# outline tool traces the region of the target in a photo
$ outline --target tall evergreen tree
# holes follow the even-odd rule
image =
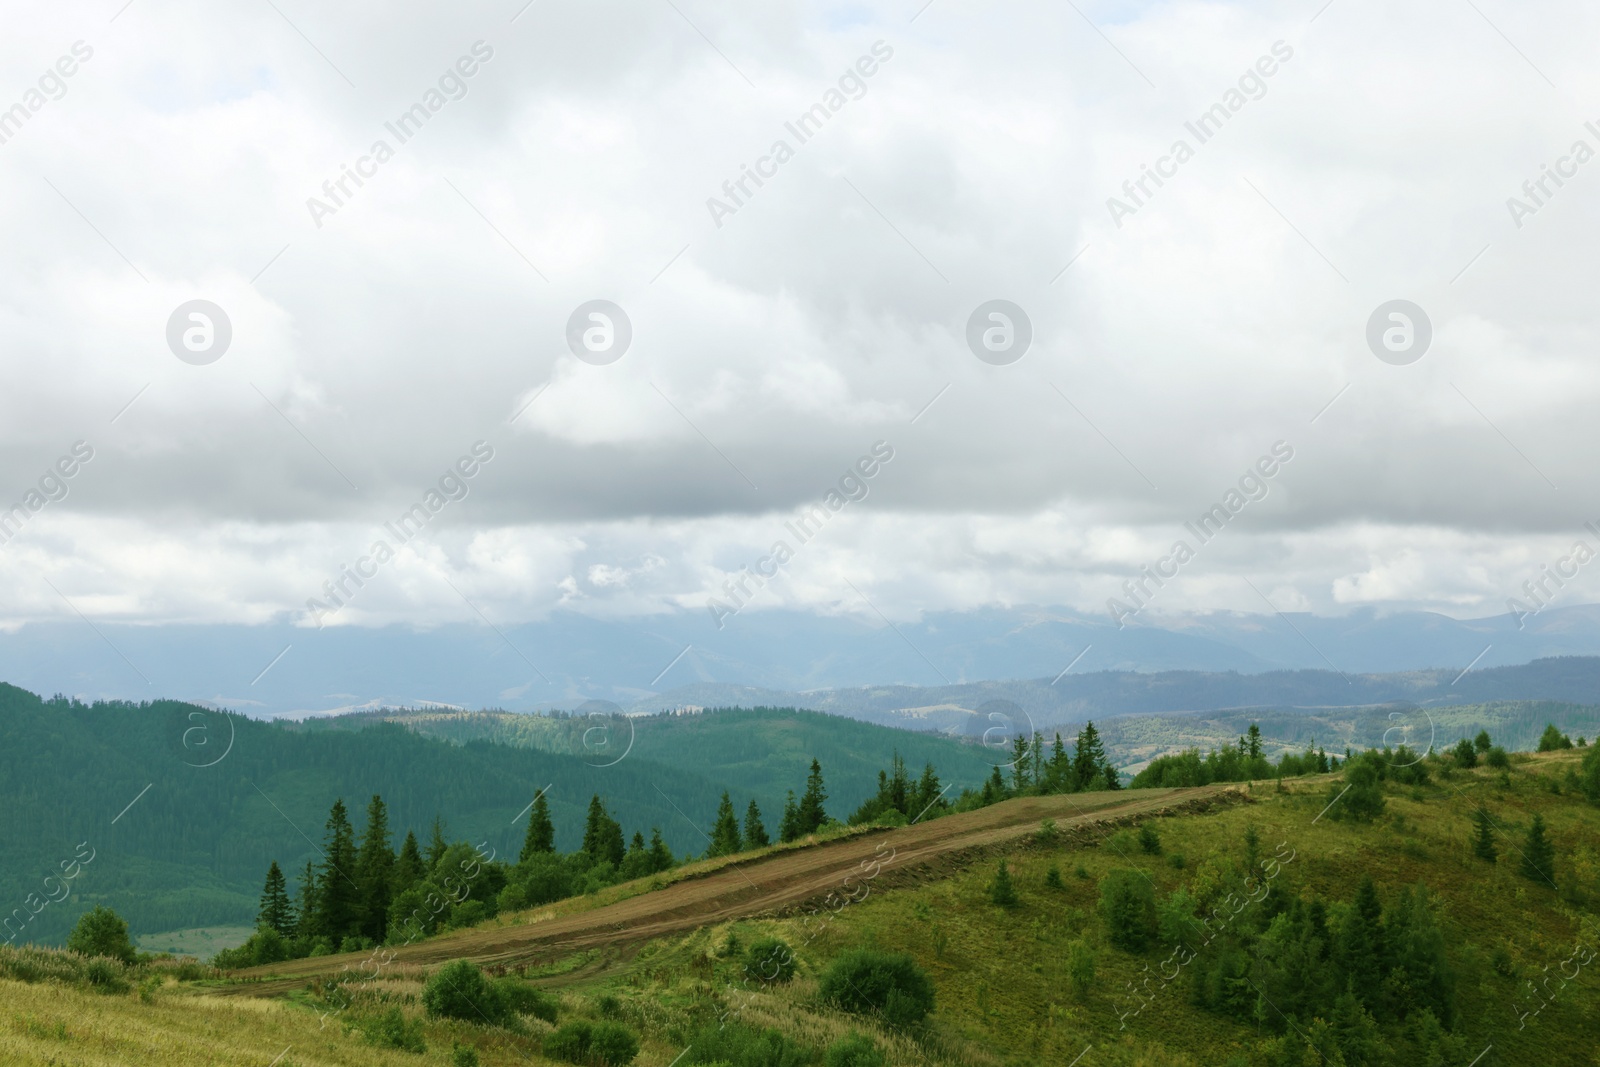
[[[743,833],[743,847],[747,850],[753,850],[765,847],[771,843],[767,832],[762,822],[761,815],[756,802],[753,798],[749,804],[745,815]]]
[[[738,853],[741,842],[739,824],[728,791],[723,791],[709,843],[708,856],[722,856]]]
[[[596,793],[592,798],[587,814],[584,839],[581,847],[596,863],[608,861],[615,865],[621,865],[625,854],[624,841],[620,824],[609,815],[599,797]]]
[[[316,912],[317,904],[316,879],[312,862],[308,861],[303,872],[297,896],[295,916],[295,933],[297,937],[312,937],[317,924]]]
[[[789,790],[780,824],[780,840],[786,843],[796,840],[803,835],[800,824],[800,817],[793,790]]]
[[[336,799],[327,822],[323,861],[317,871],[317,898],[315,935],[329,938],[336,949],[345,937],[359,935],[362,916],[361,889],[355,879],[358,858],[353,829],[341,799]]]
[[[936,805],[943,805],[941,783],[932,762],[926,764],[918,783],[916,791],[915,811],[909,813],[913,821],[926,816]]]
[[[1117,769],[1108,762],[1103,767],[1105,789],[1116,790],[1121,789],[1121,785],[1119,775]]]
[[[1028,739],[1020,733],[1013,741],[1012,764],[1013,791],[1019,794],[1027,790],[1031,783],[1029,751]]]
[[[1554,858],[1553,849],[1545,835],[1545,826],[1541,815],[1535,813],[1532,819],[1522,850],[1520,873],[1525,877],[1554,885]]]
[[[1074,775],[1080,789],[1092,788],[1093,784],[1100,780],[1102,774],[1101,767],[1105,764],[1106,758],[1102,742],[1092,721],[1088,721],[1077,736],[1073,761]]]
[[[284,937],[292,936],[295,924],[293,910],[287,890],[285,878],[277,862],[273,861],[269,866],[260,903],[257,926],[272,929]]]
[[[1070,791],[1070,782],[1072,770],[1072,764],[1061,735],[1059,731],[1055,733],[1046,773],[1046,792],[1057,793]]]
[[[425,864],[414,831],[408,831],[396,861],[392,878],[392,894],[396,897],[418,883],[426,874]]]
[[[360,888],[362,900],[361,934],[379,943],[384,939],[391,896],[393,868],[397,859],[391,847],[386,808],[381,796],[374,794],[369,803],[366,824],[358,851],[355,880]]]
[[[1386,972],[1383,948],[1385,942],[1382,921],[1382,909],[1371,876],[1363,876],[1352,904],[1337,935],[1333,952],[1343,984],[1370,1010],[1376,1007],[1380,981]]]
[[[1480,802],[1472,816],[1475,827],[1474,843],[1473,847],[1474,855],[1491,863],[1497,862],[1497,851],[1493,837],[1492,819],[1485,805]]]
[[[535,797],[530,813],[524,842],[519,858],[519,862],[526,862],[536,853],[554,853],[554,829],[544,791],[540,791]]]
[[[1247,732],[1247,755],[1253,760],[1262,757],[1262,743],[1261,732],[1258,724],[1251,723]]]
[[[656,873],[670,869],[674,864],[674,858],[663,842],[660,830],[656,827],[652,829],[652,835],[649,850],[649,868],[652,873]]]
[[[813,758],[808,776],[806,788],[798,807],[798,820],[801,835],[816,832],[828,818],[824,806],[827,796],[825,791],[822,771],[819,761]]]
[[[425,854],[425,858],[430,871],[436,867],[448,848],[448,843],[445,838],[443,821],[441,817],[436,815],[432,826],[430,843]]]

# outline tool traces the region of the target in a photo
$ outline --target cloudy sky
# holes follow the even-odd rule
[[[696,0],[321,5],[261,0],[208,9],[159,0],[11,4],[0,41],[0,359],[0,499],[20,529],[0,551],[0,621],[259,622],[296,618],[381,538],[400,549],[334,619],[341,624],[541,619],[560,607],[609,617],[696,610],[782,538],[796,551],[751,605],[914,618],[920,611],[1034,603],[1097,610],[1183,538],[1197,551],[1156,597],[1152,612],[1429,608],[1461,617],[1494,614],[1599,519],[1595,278],[1600,137],[1593,5],[1466,0],[1304,2],[741,4]],[[876,447],[893,454],[804,546],[784,528]],[[632,339],[616,352],[573,354],[568,321],[595,299],[623,309]],[[1185,529],[1276,447],[1293,451],[1208,544]],[[426,530],[403,546],[384,528],[444,479]],[[493,457],[460,483],[445,476],[477,443]],[[1594,600],[1594,577],[1580,571],[1561,603]],[[1009,300],[1027,319],[990,320],[979,305]]]

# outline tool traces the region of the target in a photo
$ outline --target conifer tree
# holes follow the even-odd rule
[[[1262,747],[1261,732],[1258,724],[1251,723],[1247,732],[1247,754],[1252,760],[1260,758],[1262,754]]]
[[[595,863],[607,861],[619,866],[624,858],[625,848],[620,824],[611,817],[596,793],[591,800],[586,819],[585,833],[581,850],[589,855]]]
[[[670,869],[675,863],[673,856],[664,844],[660,831],[657,827],[652,829],[652,835],[649,850],[649,868],[652,873],[657,873]]]
[[[728,792],[724,791],[720,800],[716,819],[713,826],[708,852],[709,856],[721,856],[734,854],[739,851],[741,841],[738,820]]]
[[[519,862],[525,862],[537,853],[554,853],[554,828],[542,789],[535,797],[530,813],[524,842],[519,858]]]
[[[913,821],[926,816],[934,806],[943,804],[941,784],[932,762],[926,764],[917,786],[916,811],[909,813]]]
[[[1554,885],[1554,862],[1553,849],[1545,835],[1545,826],[1541,815],[1535,813],[1532,819],[1522,850],[1520,872],[1524,877]]]
[[[771,843],[762,821],[760,812],[756,802],[753,798],[749,803],[745,815],[743,833],[743,849],[752,850],[765,847]]]
[[[982,802],[986,805],[1006,799],[1007,791],[999,766],[997,765],[992,768],[991,776],[986,780],[982,790]]]
[[[806,788],[798,807],[798,821],[801,835],[816,832],[827,819],[824,803],[827,799],[822,772],[819,761],[813,758],[808,776]]]
[[[1105,788],[1109,790],[1117,790],[1122,788],[1121,785],[1119,775],[1116,768],[1109,763],[1106,763],[1103,768],[1103,772]]]
[[[791,789],[787,795],[786,802],[780,824],[780,840],[786,843],[796,840],[803,835],[800,825],[799,811],[796,802],[794,793]]]
[[[324,859],[317,872],[317,897],[315,935],[328,937],[336,949],[345,937],[359,934],[362,915],[361,889],[354,877],[358,858],[353,829],[341,799],[336,799],[325,827]]]
[[[424,877],[425,865],[414,831],[409,831],[397,858],[392,877],[392,895],[396,897],[415,885]]]
[[[436,815],[432,827],[430,843],[425,854],[427,865],[430,871],[436,867],[449,847],[444,835],[444,825],[441,817]]]
[[[1006,861],[1002,859],[999,864],[995,877],[990,886],[990,899],[995,905],[1003,907],[1014,907],[1018,902],[1013,883]]]
[[[1492,819],[1485,805],[1480,803],[1472,815],[1476,830],[1474,838],[1474,855],[1491,863],[1497,862],[1497,850],[1493,840]]]
[[[1056,731],[1046,771],[1047,792],[1057,793],[1070,791],[1071,763],[1063,740],[1060,733]]]
[[[317,898],[315,873],[312,862],[308,861],[303,872],[297,896],[295,916],[295,933],[297,937],[312,937],[317,924],[316,913]]]
[[[293,935],[295,922],[293,911],[287,890],[285,878],[277,862],[273,860],[269,867],[261,898],[257,926],[269,928],[286,937]]]
[[[1491,737],[1486,730],[1480,730],[1474,739],[1474,747],[1479,754],[1486,754],[1493,746]]]
[[[1028,738],[1020,734],[1013,740],[1012,765],[1013,791],[1018,794],[1025,792],[1030,786],[1030,767]]]
[[[358,851],[355,878],[361,894],[361,934],[381,943],[384,939],[391,896],[393,869],[397,858],[391,848],[386,807],[380,796],[375,794],[369,803],[366,825]]]
[[[1381,904],[1378,899],[1375,886],[1370,876],[1364,876],[1358,886],[1356,897],[1335,940],[1334,954],[1343,984],[1370,1009],[1375,1005],[1380,982],[1386,971],[1383,952],[1384,938]]]
[[[1091,788],[1102,776],[1101,768],[1105,764],[1106,758],[1103,746],[1093,722],[1089,721],[1077,736],[1073,761],[1074,775],[1080,789]]]

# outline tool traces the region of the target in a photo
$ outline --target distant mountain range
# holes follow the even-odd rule
[[[1036,607],[933,614],[889,627],[880,620],[779,611],[742,613],[719,631],[702,611],[607,621],[565,612],[528,625],[444,625],[433,629],[330,627],[319,631],[280,624],[255,626],[30,624],[0,636],[0,676],[32,690],[94,700],[178,696],[263,717],[319,715],[368,707],[428,705],[528,711],[606,699],[639,711],[686,705],[766,704],[824,708],[866,718],[888,710],[1010,699],[1053,722],[1100,715],[1260,704],[1340,704],[1399,700],[1472,702],[1493,699],[1600,701],[1600,691],[1582,671],[1544,666],[1522,676],[1493,670],[1551,657],[1600,655],[1600,605],[1547,609],[1518,628],[1510,616],[1458,621],[1437,614],[1360,611],[1344,616],[1217,614],[1170,617],[1117,630],[1105,616]]]

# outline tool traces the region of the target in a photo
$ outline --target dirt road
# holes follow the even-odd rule
[[[1063,832],[1099,831],[1106,824],[1167,809],[1197,808],[1243,796],[1240,787],[1218,785],[1198,788],[1145,790],[1019,798],[960,815],[735,862],[605,906],[517,925],[468,929],[392,950],[392,963],[429,965],[463,957],[483,965],[543,963],[602,946],[625,946],[738,918],[782,912],[835,893],[859,895],[864,884],[883,889],[922,868],[960,863],[961,854],[989,848],[1035,832],[1044,818],[1052,818]],[[227,990],[243,994],[270,995],[303,986],[310,978],[356,968],[370,953],[302,959],[235,972],[237,977],[267,979]]]

